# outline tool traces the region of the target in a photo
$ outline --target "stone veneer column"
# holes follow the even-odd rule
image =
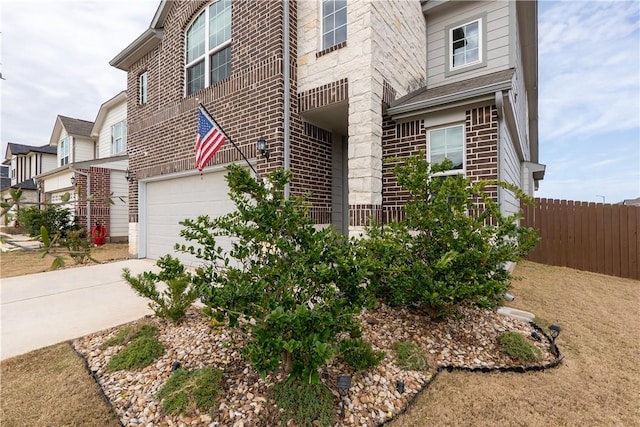
[[[378,218],[382,201],[382,88],[374,79],[370,73],[365,73],[364,77],[349,82],[349,129],[348,152],[348,173],[350,221],[349,230],[350,235],[356,236],[363,232],[363,226],[368,224],[371,217]]]

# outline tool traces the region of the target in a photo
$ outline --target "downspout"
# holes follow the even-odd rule
[[[290,79],[290,42],[289,38],[290,32],[290,9],[289,0],[283,0],[283,68],[284,90],[284,120],[283,124],[284,130],[284,138],[283,149],[284,161],[283,166],[284,170],[290,170],[290,92],[291,88]],[[284,195],[286,201],[290,196],[290,183],[286,183],[284,190]]]
[[[495,91],[495,103],[497,110],[498,120],[498,124],[496,132],[497,134],[497,180],[500,181],[501,179],[501,148],[500,127],[503,122],[504,116],[504,104],[502,91]],[[497,200],[501,213],[502,211],[502,190],[499,186],[497,189]]]
[[[69,170],[75,173],[85,176],[87,181],[86,199],[87,209],[87,231],[88,235],[91,228],[91,201],[90,203],[91,186],[90,175],[87,171],[86,173],[73,168],[73,167],[69,166]]]

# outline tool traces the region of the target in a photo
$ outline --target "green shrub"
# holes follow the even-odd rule
[[[528,196],[511,184],[495,181],[473,181],[461,175],[442,177],[432,175],[450,169],[452,165],[449,159],[438,165],[430,165],[424,159],[424,155],[392,160],[397,163],[393,168],[398,184],[411,195],[404,209],[405,216],[402,221],[383,225],[375,224],[367,228],[369,238],[360,240],[361,258],[367,261],[367,268],[372,271],[371,285],[377,297],[393,306],[419,305],[433,318],[443,317],[453,312],[456,306],[467,303],[474,303],[484,307],[492,307],[500,303],[509,286],[510,275],[506,268],[506,262],[517,261],[535,246],[537,239],[534,229],[519,227],[517,221],[520,215],[503,216],[497,203],[485,192],[485,188],[503,187],[511,191],[518,197],[529,200]]]
[[[82,228],[80,229],[68,229],[65,235],[61,240],[61,245],[67,248],[69,256],[74,260],[75,264],[85,264],[90,260],[97,263],[100,262],[91,257],[91,252],[92,244],[87,238],[86,230]]]
[[[148,324],[138,324],[133,326],[127,326],[119,330],[117,334],[105,342],[106,346],[112,346],[117,345],[126,344],[141,336],[153,337],[157,335],[158,329],[156,326]]]
[[[401,341],[395,343],[393,347],[396,355],[397,365],[403,369],[420,371],[428,369],[428,363],[424,352],[420,346],[413,342],[407,341]]]
[[[215,407],[216,400],[220,390],[221,382],[223,375],[222,370],[212,367],[190,371],[182,369],[175,370],[169,379],[160,389],[157,395],[161,402],[161,406],[165,413],[178,414],[184,414],[192,412],[197,408],[203,410],[208,410]]]
[[[178,259],[166,254],[155,263],[161,268],[161,272],[157,274],[150,272],[145,272],[134,277],[127,268],[123,269],[122,277],[126,280],[138,295],[150,299],[149,307],[154,311],[155,315],[161,318],[167,318],[176,323],[183,319],[188,309],[198,297],[198,291],[192,283],[192,276],[185,269]],[[161,294],[158,289],[158,282],[163,282],[168,286]]]
[[[70,208],[58,205],[49,205],[42,209],[35,206],[27,208],[23,208],[19,210],[17,219],[21,226],[26,229],[30,236],[34,237],[40,235],[41,226],[43,226],[50,232],[60,233],[64,237],[69,229],[74,229],[74,221]]]
[[[336,421],[336,416],[333,405],[334,397],[330,390],[323,384],[311,384],[293,377],[282,383],[276,383],[273,387],[274,399],[278,408],[283,410],[277,413],[277,422],[282,426],[289,425],[289,420],[294,420],[295,425],[299,427],[316,427],[333,426]]]
[[[291,178],[291,172],[278,170],[269,174],[267,183],[256,181],[245,168],[234,165],[228,167],[227,182],[236,208],[234,212],[214,219],[204,216],[183,221],[181,235],[194,246],[179,245],[176,249],[190,253],[203,261],[203,267],[197,270],[195,279],[202,291],[203,302],[208,306],[210,314],[220,320],[227,318],[232,326],[238,325],[238,318],[252,319],[247,327],[251,330],[251,339],[244,347],[244,354],[262,375],[282,367],[286,373],[318,383],[318,368],[338,352],[338,334],[354,330],[356,322],[353,316],[367,302],[368,290],[363,286],[364,271],[350,241],[331,227],[318,229],[309,215],[309,204],[299,196],[284,197],[284,188]],[[217,243],[218,236],[232,236],[231,249]]]
[[[385,351],[380,351],[374,352],[371,347],[371,345],[360,338],[355,339],[347,339],[341,342],[340,343],[339,348],[343,358],[346,363],[357,371],[365,370],[378,365],[385,357]]]
[[[145,336],[141,336],[131,342],[128,346],[112,357],[107,365],[107,369],[114,371],[129,369],[140,369],[150,364],[164,353],[164,346],[155,337]]]
[[[531,343],[527,341],[523,335],[517,332],[510,331],[502,333],[498,336],[498,342],[501,346],[501,350],[506,354],[515,359],[522,362],[529,362],[539,360],[542,358],[542,353],[540,349]]]

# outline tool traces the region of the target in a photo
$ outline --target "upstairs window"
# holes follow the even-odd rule
[[[429,132],[428,155],[428,162],[431,164],[437,164],[442,162],[446,159],[452,160],[453,168],[449,171],[440,173],[443,175],[464,174],[464,129],[463,125],[457,125],[455,126],[431,130]]]
[[[58,153],[59,151],[60,166],[68,165],[69,161],[70,145],[70,137],[67,136],[67,137],[61,140],[59,144]]]
[[[461,23],[448,26],[446,30],[446,47],[448,60],[447,63],[447,71],[451,73],[473,69],[486,65],[486,40],[484,25],[485,19],[483,15]]]
[[[111,154],[113,155],[125,152],[126,150],[126,139],[127,129],[125,121],[121,121],[111,127]]]
[[[331,47],[347,40],[347,0],[322,0],[322,50],[327,49]]]
[[[141,74],[140,75],[138,79],[138,88],[139,104],[144,106],[147,102],[147,86],[148,74],[149,73],[145,72]]]
[[[231,0],[218,0],[210,5],[191,23],[186,32],[186,64],[185,68],[186,88],[187,95],[197,92],[228,77],[231,73]]]

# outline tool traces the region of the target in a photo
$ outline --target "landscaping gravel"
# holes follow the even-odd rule
[[[121,345],[108,347],[105,343],[123,327],[114,328],[75,340],[73,345],[84,357],[124,426],[220,426],[243,427],[276,425],[274,418],[278,410],[269,392],[271,384],[285,380],[281,372],[261,378],[242,357],[242,346],[249,336],[239,328],[212,326],[194,306],[181,324],[176,325],[154,317],[147,317],[143,321],[158,325],[158,338],[166,348],[165,354],[151,365],[137,371],[107,371],[106,366],[112,356],[122,349]],[[335,408],[339,426],[376,426],[403,411],[416,395],[435,375],[439,367],[488,368],[523,366],[545,366],[556,360],[549,352],[546,340],[539,342],[531,338],[532,325],[487,310],[469,307],[461,308],[447,320],[434,322],[421,313],[381,306],[359,316],[363,326],[363,337],[372,344],[373,350],[385,350],[386,356],[379,365],[366,371],[356,372],[337,358],[321,372],[322,380],[335,395]],[[185,370],[214,366],[224,371],[223,387],[216,406],[206,413],[196,410],[188,416],[165,415],[155,395],[171,374],[172,363],[178,361]],[[543,351],[543,359],[531,364],[518,363],[502,353],[496,338],[503,331],[518,331]],[[412,341],[422,346],[430,367],[424,371],[407,371],[396,366],[393,344],[399,341]],[[344,420],[340,417],[340,398],[335,384],[338,375],[352,375],[352,385],[348,393]],[[401,393],[397,386],[399,381],[405,384]]]

